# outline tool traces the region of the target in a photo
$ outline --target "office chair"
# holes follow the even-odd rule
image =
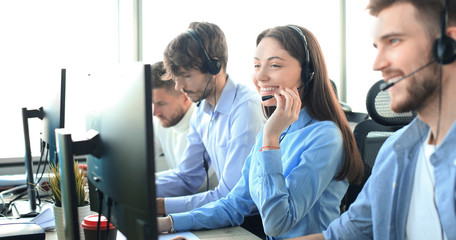
[[[366,106],[370,119],[363,120],[356,125],[354,129],[354,136],[364,164],[364,174],[362,182],[359,184],[351,184],[348,189],[347,192],[342,201],[341,208],[341,212],[346,211],[355,200],[371,173],[372,168],[379,150],[383,144],[385,140],[395,132],[412,121],[416,116],[416,112],[398,113],[394,113],[390,108],[390,96],[388,91],[380,91],[380,85],[385,81],[379,80],[369,89],[366,99]]]

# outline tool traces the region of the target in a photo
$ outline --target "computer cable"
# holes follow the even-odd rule
[[[106,234],[105,238],[108,239],[109,239],[110,222],[111,212],[112,199],[108,197],[107,200],[108,211],[107,218],[107,223],[106,228],[107,226]]]
[[[35,190],[37,185],[41,189],[40,182],[42,179],[43,178],[46,167],[46,162],[48,162],[48,159],[49,147],[47,151],[41,151],[41,154],[39,162],[36,173],[35,180],[36,178],[35,185]],[[45,162],[40,176],[38,178],[40,166],[42,162]],[[37,194],[37,198],[40,206],[41,203],[41,197],[39,193]],[[44,161],[43,160],[43,154],[46,154],[45,158],[44,156]]]
[[[97,240],[100,240],[100,233],[101,235],[100,226],[102,213],[102,209],[103,203],[102,205],[103,199],[103,193],[97,189],[96,190],[97,194],[98,192],[99,202],[99,207],[98,212],[99,212],[98,216],[97,229]]]
[[[3,209],[2,214],[7,215],[10,211],[13,205],[14,206],[15,206],[14,202],[19,199],[23,197],[23,196],[27,194],[27,191],[25,191],[21,193],[13,199],[5,206],[7,207]],[[15,210],[19,213],[17,210],[17,209]]]
[[[2,202],[2,209],[0,213],[0,214],[5,215],[7,214],[7,208],[9,208],[9,202],[7,206],[7,204],[5,204],[4,196],[8,194],[12,194],[13,195],[17,193],[18,191],[22,191],[21,193],[25,192],[27,189],[27,185],[21,185],[1,192],[0,194],[0,198]]]
[[[48,162],[49,148],[47,148],[47,151],[41,151],[41,155],[39,161],[38,167],[37,167],[35,179],[36,179],[35,185],[37,185],[42,178],[44,174],[45,169],[47,164],[46,163]],[[42,164],[43,162],[44,164],[41,175],[38,179],[39,172]],[[45,153],[44,162],[43,160],[43,156]]]
[[[35,179],[39,178],[38,177],[39,170],[41,166],[42,160],[44,155],[45,145],[46,143],[40,139],[40,157],[39,162],[36,173]]]
[[[42,178],[43,180],[44,173],[46,170],[46,165],[47,167],[50,163],[49,158],[48,160],[49,151],[49,149],[46,153],[46,155],[43,162],[44,164],[42,171],[41,169],[41,174],[37,181],[36,182],[37,186],[41,180]],[[38,171],[37,169],[37,173],[38,175]],[[41,158],[40,161],[41,163]]]
[[[205,171],[206,175],[206,189],[207,189],[206,191],[210,190],[209,189],[209,182],[208,167],[208,163],[205,157],[206,149],[204,149],[203,156],[203,167]]]
[[[216,99],[216,77],[215,75],[211,75],[215,77],[214,80],[215,84],[214,85],[214,106],[213,106],[210,120],[208,124],[208,126],[206,134],[206,139],[208,139],[209,135],[210,126],[213,120],[214,112],[215,112],[215,108],[217,104]],[[206,174],[206,191],[209,191],[209,177],[208,170],[209,167],[207,159],[205,158],[206,148],[204,148],[202,164]]]

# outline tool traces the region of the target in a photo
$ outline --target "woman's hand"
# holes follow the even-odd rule
[[[301,100],[297,91],[297,88],[291,89],[285,88],[287,89],[281,90],[281,95],[275,94],[274,96],[277,102],[276,110],[274,112],[267,121],[264,128],[263,135],[263,147],[268,146],[279,147],[279,139],[284,130],[288,127],[299,118],[299,113],[301,109]]]

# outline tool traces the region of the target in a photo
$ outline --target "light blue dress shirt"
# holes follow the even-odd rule
[[[405,239],[406,225],[417,159],[423,142],[428,135],[429,127],[423,122],[416,118],[411,124],[403,128],[388,138],[380,150],[373,168],[372,173],[356,200],[340,218],[331,223],[328,229],[323,232],[326,239],[380,239],[384,240],[395,239]],[[435,197],[437,209],[444,234],[449,239],[456,239],[456,153],[455,149],[456,143],[456,122],[440,145],[431,156],[430,161],[434,167],[435,185]]]
[[[190,131],[188,137],[188,144],[183,154],[183,159],[176,170],[165,176],[156,180],[157,197],[165,197],[165,208],[167,214],[188,211],[226,196],[234,187],[241,177],[241,170],[246,158],[254,143],[255,137],[265,122],[265,118],[262,112],[259,94],[253,89],[241,84],[233,82],[232,78],[228,78],[212,116],[212,106],[203,100],[201,105],[195,110],[190,121]],[[204,152],[209,165],[212,164],[219,181],[218,185],[215,189],[193,195],[204,182],[206,175],[202,162],[203,158]]]
[[[335,181],[334,177],[341,166],[343,149],[343,141],[340,131],[333,122],[312,120],[304,108],[300,113],[299,119],[293,123],[280,144],[280,150],[259,151],[262,147],[263,131],[258,134],[255,144],[247,159],[242,171],[242,178],[233,190],[226,197],[189,212],[171,215],[174,221],[174,227],[176,231],[219,228],[226,226],[233,226],[241,224],[245,216],[249,215],[257,209],[261,215],[266,234],[272,238],[280,239],[300,236],[311,233],[322,232],[329,224],[333,220],[339,216],[340,202],[348,187],[348,181]]]

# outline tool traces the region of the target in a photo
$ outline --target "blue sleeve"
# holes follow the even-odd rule
[[[355,202],[350,206],[349,210],[345,212],[338,218],[333,221],[323,233],[326,240],[335,239],[356,239],[363,240],[372,239],[372,229],[371,207],[367,191],[368,186],[368,181],[358,196]]]
[[[166,175],[161,177],[156,180],[156,197],[168,197],[188,195],[195,193],[205,180],[205,173],[201,163],[204,150],[204,146],[200,137],[197,131],[197,123],[193,115],[190,122],[190,128],[188,138],[188,144],[183,155],[183,160],[179,164],[176,170],[172,170]]]
[[[287,141],[282,143],[280,150],[263,151],[255,154],[252,160],[252,169],[259,169],[250,173],[250,193],[262,217],[265,232],[272,237],[286,233],[302,220],[318,200],[324,191],[333,179],[341,164],[343,145],[341,134],[335,125],[326,123],[320,124],[310,132],[298,130],[293,136],[286,136]],[[283,169],[287,165],[294,165],[288,174],[284,175],[288,170]]]
[[[373,239],[374,233],[373,223],[375,214],[384,216],[392,213],[391,206],[389,197],[393,190],[389,186],[393,185],[387,182],[394,178],[395,167],[389,164],[394,155],[391,144],[395,141],[400,132],[398,132],[387,139],[382,146],[377,156],[373,167],[372,172],[355,201],[351,204],[350,208],[337,219],[333,221],[323,233],[326,240],[327,239]],[[389,229],[389,224],[385,219],[382,226],[377,226],[377,230],[382,234],[384,239],[388,239]],[[375,204],[380,202],[382,206],[381,209],[375,209]],[[386,228],[383,230],[379,229]]]
[[[258,101],[253,98],[247,99],[237,106],[233,106],[229,118],[229,126],[224,126],[220,131],[214,130],[213,134],[217,134],[218,138],[226,137],[228,139],[225,145],[219,147],[215,150],[217,154],[212,155],[211,159],[214,169],[220,169],[218,186],[213,190],[208,191],[192,195],[169,198],[165,198],[165,203],[166,213],[172,213],[183,212],[191,210],[224,197],[235,187],[241,177],[241,170],[248,155],[255,141],[256,135],[264,124],[265,120]],[[204,182],[205,174],[201,167],[201,154],[196,154],[198,158],[195,163],[192,158],[185,159],[179,167],[179,171],[175,176],[185,180],[179,187],[198,188]],[[190,152],[203,151],[203,149],[192,148],[195,144],[191,142],[195,140],[189,139]],[[173,191],[174,189],[170,188],[166,191]],[[221,166],[217,164],[225,163]],[[193,179],[201,176],[202,178]],[[219,160],[215,158],[224,158]]]
[[[174,229],[177,231],[182,231],[219,228],[229,226],[236,226],[242,223],[245,215],[250,214],[255,208],[254,202],[251,200],[248,189],[248,173],[250,166],[250,154],[242,171],[242,176],[240,180],[231,192],[225,197],[188,212],[182,213],[171,214],[174,222]]]

